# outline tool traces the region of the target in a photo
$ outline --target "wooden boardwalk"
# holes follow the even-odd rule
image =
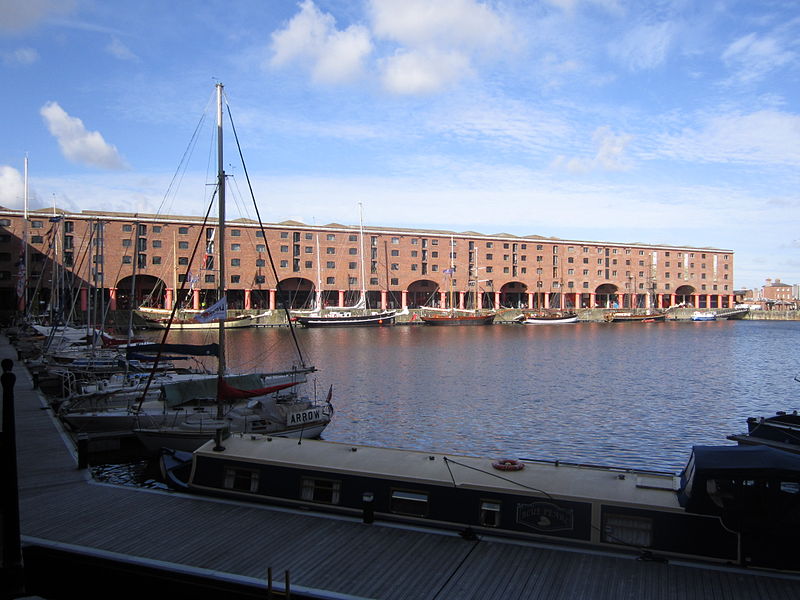
[[[15,388],[21,523],[24,547],[46,547],[123,562],[136,568],[159,567],[176,574],[194,574],[216,578],[223,586],[237,583],[264,586],[268,567],[281,582],[285,571],[290,571],[293,598],[451,599],[634,600],[738,599],[781,600],[800,599],[800,579],[733,568],[639,561],[634,558],[483,537],[477,541],[467,541],[454,533],[380,523],[367,525],[356,519],[93,482],[87,470],[79,470],[72,440],[64,433],[19,361],[14,370],[18,380]],[[16,350],[0,335],[0,358],[16,358]]]

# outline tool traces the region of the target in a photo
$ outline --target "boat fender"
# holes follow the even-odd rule
[[[521,470],[525,467],[523,463],[515,459],[498,459],[500,460],[493,461],[492,465],[495,469],[505,471],[516,471]]]

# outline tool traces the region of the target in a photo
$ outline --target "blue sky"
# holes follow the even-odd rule
[[[0,70],[4,84],[0,104],[0,206],[22,207],[24,156],[29,156],[29,206],[199,215],[207,209],[210,137],[200,137],[176,188],[169,186],[219,80],[224,86],[263,220],[358,224],[360,202],[365,224],[549,236],[568,239],[708,246],[734,250],[736,287],[759,287],[767,277],[800,283],[800,168],[800,4],[795,0],[734,1],[510,0],[501,2],[466,0],[240,1],[0,0]],[[228,144],[233,201],[228,206],[229,217],[254,215],[242,199],[247,184]]]

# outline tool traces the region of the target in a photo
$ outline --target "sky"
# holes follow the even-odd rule
[[[240,163],[230,131],[224,134],[229,191],[228,218],[260,216],[264,222],[335,223],[543,236],[574,240],[715,247],[735,252],[735,287],[761,287],[767,278],[800,284],[800,4],[795,0],[308,0],[172,0],[0,0],[0,113],[0,207],[21,208],[24,203],[24,163],[28,160],[28,207],[191,215],[206,214],[215,170],[212,139],[215,84],[222,83],[245,163]],[[254,212],[245,174],[249,176],[259,211]]]

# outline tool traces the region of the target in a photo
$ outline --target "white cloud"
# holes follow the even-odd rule
[[[36,26],[42,21],[54,16],[60,16],[71,13],[76,5],[75,0],[10,0],[0,3],[0,32],[17,33],[30,29]]]
[[[24,181],[20,172],[15,168],[5,165],[0,165],[0,205],[9,208],[22,208],[24,204]]]
[[[758,164],[796,166],[800,165],[800,116],[772,110],[763,110],[748,114],[736,113],[710,117],[699,129],[686,129],[678,135],[663,136],[660,140],[660,154],[675,158],[701,162],[736,162]]]
[[[777,39],[768,36],[760,37],[754,32],[738,39],[729,45],[723,53],[722,58],[727,65],[737,70],[734,79],[743,83],[751,82],[762,78],[768,73],[785,65],[793,63],[796,58],[796,53],[783,49]]]
[[[306,0],[300,5],[301,11],[289,21],[285,28],[272,34],[272,54],[270,65],[280,67],[296,61],[310,63],[313,80],[323,83],[338,83],[351,80],[362,74],[365,60],[372,50],[372,43],[368,32],[364,27],[352,25],[345,30],[337,30],[334,16],[320,12],[312,0]]]
[[[654,25],[645,25],[634,28],[619,40],[610,44],[610,52],[611,56],[622,63],[632,72],[656,68],[665,62],[674,33],[674,26],[667,22]]]
[[[413,51],[399,52],[395,55],[382,61],[382,76],[384,87],[390,92],[400,94],[426,94],[440,91],[447,86],[461,79],[471,71],[467,57],[457,52],[451,52],[447,53],[434,50],[422,51]]]
[[[123,43],[116,37],[113,37],[110,43],[106,47],[106,51],[111,55],[121,60],[138,61],[138,57]]]
[[[50,132],[57,139],[63,155],[72,162],[108,169],[123,169],[125,165],[117,150],[114,146],[107,143],[99,132],[87,131],[82,121],[78,118],[69,116],[56,102],[49,102],[40,109],[40,113],[44,118]]]
[[[625,149],[634,137],[628,134],[616,134],[607,126],[597,128],[592,136],[592,140],[597,148],[595,155],[590,158],[583,158],[579,157],[571,158],[560,156],[553,163],[554,168],[562,168],[575,173],[584,173],[596,170],[617,171],[629,170],[630,166],[626,160]]]
[[[406,0],[399,2],[392,0],[372,0],[370,7],[373,34],[377,37],[395,41],[409,47],[422,47],[432,45],[447,47],[474,48],[489,47],[503,43],[510,34],[510,28],[497,13],[493,12],[489,6],[472,0],[438,0],[434,3],[427,0]]]
[[[492,54],[510,46],[513,40],[513,28],[487,5],[470,0],[441,0],[434,2],[423,0],[408,0],[400,3],[389,0],[372,0],[370,8],[372,30],[375,37],[399,44],[394,54],[379,60],[384,87],[390,92],[400,94],[418,94],[438,92],[473,74],[472,64],[477,53]]]
[[[34,48],[24,47],[3,54],[3,64],[10,66],[26,66],[35,63],[39,58],[39,54]]]

